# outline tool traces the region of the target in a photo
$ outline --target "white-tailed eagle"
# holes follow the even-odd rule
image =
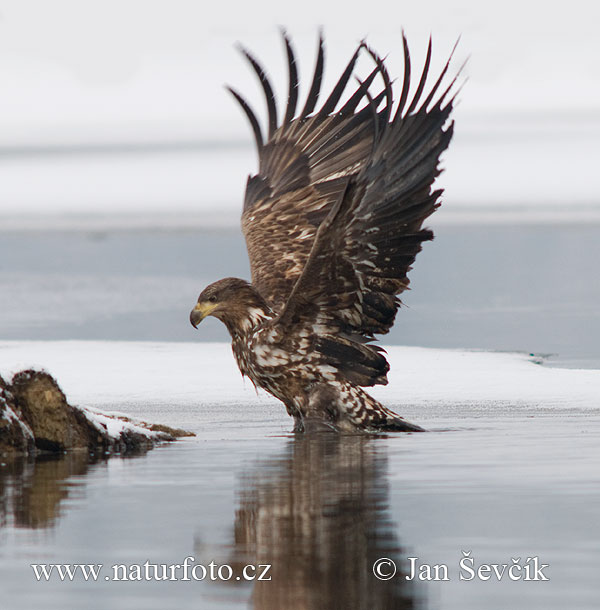
[[[414,93],[410,96],[411,66],[407,42],[403,35],[404,74],[398,102],[394,101],[392,84],[383,60],[363,42],[358,47],[327,99],[318,107],[324,63],[324,45],[320,36],[316,65],[307,99],[298,112],[298,71],[290,39],[284,34],[289,73],[289,89],[283,118],[279,120],[273,88],[263,68],[246,50],[242,51],[258,77],[267,101],[268,127],[265,134],[253,110],[237,92],[230,89],[251,123],[259,156],[259,173],[248,178],[241,224],[250,258],[252,283],[236,278],[221,279],[203,290],[189,318],[195,328],[209,314],[221,320],[231,333],[233,351],[241,373],[282,401],[295,420],[295,431],[324,426],[339,430],[372,429],[406,431],[422,430],[395,414],[366,393],[362,387],[387,383],[388,363],[380,348],[373,344],[375,335],[389,332],[401,303],[398,297],[409,286],[407,275],[423,242],[434,238],[422,222],[437,209],[442,191],[433,189],[441,153],[448,147],[454,128],[449,119],[454,101],[453,84],[442,86],[450,59],[433,85],[426,87],[432,51],[430,39],[425,64]],[[373,70],[340,103],[362,52],[373,60]]]

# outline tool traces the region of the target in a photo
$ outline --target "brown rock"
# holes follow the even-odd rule
[[[28,453],[36,450],[55,453],[75,449],[83,449],[93,453],[106,453],[144,451],[153,447],[157,442],[174,440],[183,436],[194,436],[190,432],[131,420],[125,417],[98,413],[69,405],[64,394],[52,376],[45,372],[27,370],[16,374],[10,384],[0,378],[0,454],[15,453]],[[110,434],[105,423],[118,422],[119,433]]]
[[[17,373],[13,378],[11,386],[16,406],[22,417],[29,425],[35,438],[35,444],[38,449],[56,452],[65,450],[69,448],[83,448],[88,446],[90,438],[89,424],[78,415],[75,409],[68,404],[64,394],[54,379],[48,373],[30,370]]]

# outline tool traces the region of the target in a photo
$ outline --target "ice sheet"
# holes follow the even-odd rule
[[[85,406],[118,408],[118,406],[163,404],[200,406],[210,404],[243,403],[264,405],[279,403],[262,391],[256,392],[250,382],[242,380],[233,359],[230,346],[223,343],[167,343],[80,341],[18,342],[0,341],[0,374],[6,377],[23,368],[43,368],[56,377],[71,402]],[[387,348],[391,369],[388,386],[371,388],[372,393],[387,404],[419,406],[426,409],[467,407],[484,411],[490,407],[504,404],[522,410],[523,414],[541,408],[577,409],[596,408],[600,405],[600,370],[557,369],[543,366],[542,359],[524,354],[454,350],[394,346]]]

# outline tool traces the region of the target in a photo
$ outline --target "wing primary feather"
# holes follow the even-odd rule
[[[391,80],[383,59],[374,51],[368,46],[366,46],[367,51],[371,56],[377,65],[380,73],[384,82],[385,92],[387,100],[382,119],[383,125],[388,123],[393,104],[393,93]]]
[[[384,90],[372,98],[372,102],[375,108],[378,108],[381,102],[386,95],[386,91]],[[357,117],[363,117],[367,113],[371,113],[371,100],[369,103],[354,116]]]
[[[460,67],[457,72],[455,76],[449,85],[443,93],[439,98],[437,102],[437,106],[441,108],[444,101],[448,94],[453,88],[458,79],[461,74],[467,63],[469,58],[467,58]],[[453,104],[457,97],[460,93],[463,87],[466,83],[468,79],[466,78],[460,85],[454,93],[448,104]]]
[[[319,37],[317,59],[312,82],[306,102],[300,116],[303,119],[313,112],[319,97],[323,75],[324,61],[324,54],[323,37],[321,33]]]
[[[264,145],[262,134],[260,126],[255,114],[249,105],[240,94],[232,88],[228,86],[226,88],[234,97],[240,105],[247,117],[253,130],[258,153],[260,154]]]
[[[416,91],[414,95],[411,103],[406,113],[408,115],[412,113],[416,108],[425,86],[429,70],[431,60],[432,50],[432,39],[430,35],[428,46],[426,59],[422,74]]]
[[[356,79],[360,85],[356,91],[340,110],[339,112],[340,116],[345,116],[353,114],[360,102],[364,97],[376,76],[381,69],[377,66],[364,81]]]
[[[398,119],[402,117],[404,107],[408,98],[411,75],[411,67],[410,54],[406,37],[404,31],[402,33],[404,60],[404,69],[403,84],[399,103],[394,118],[394,122]]]
[[[364,45],[364,42],[361,42],[331,93],[319,111],[318,116],[323,117],[327,116],[333,112],[346,87],[356,63],[360,52]]]
[[[286,48],[287,57],[288,61],[289,81],[288,99],[284,121],[284,125],[290,123],[294,117],[296,110],[298,95],[298,75],[296,58],[289,38],[284,29],[282,32]]]
[[[368,100],[368,107],[370,110],[372,115],[374,132],[373,136],[372,151],[373,152],[379,139],[379,125],[377,111],[377,106],[379,105],[380,101],[376,103],[374,99],[370,93],[367,88],[365,94]],[[363,84],[357,76],[356,80],[360,83],[362,88]]]
[[[268,134],[269,139],[272,137],[277,128],[277,111],[275,99],[272,87],[266,73],[258,62],[247,50],[240,46],[240,50],[249,62],[257,75],[259,79],[265,95],[267,105],[269,129]]]
[[[461,38],[459,37],[453,47],[446,63],[435,84],[431,90],[423,104],[423,108],[426,110],[431,103],[448,70],[454,54]],[[459,70],[452,82],[449,88],[451,88],[459,74],[464,66],[464,64]],[[442,96],[442,101],[447,93],[448,89]]]

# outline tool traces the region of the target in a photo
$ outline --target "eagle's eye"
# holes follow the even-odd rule
[[[211,303],[217,302],[217,297],[213,295],[208,298],[209,302],[213,302]]]

